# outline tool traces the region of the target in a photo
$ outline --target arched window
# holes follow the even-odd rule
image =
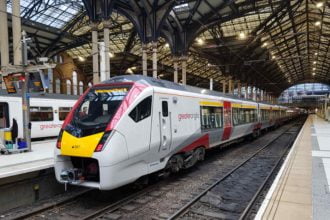
[[[88,84],[89,89],[90,88],[94,85],[90,82]]]
[[[48,89],[49,93],[53,93],[55,92],[53,88],[53,69],[48,69],[48,75],[47,73],[48,81]]]
[[[79,83],[79,95],[82,95],[84,90],[84,84],[81,80]]]
[[[60,79],[57,78],[55,81],[55,90],[54,88],[55,93],[56,93],[60,94],[61,92],[61,83]]]
[[[71,95],[71,82],[68,78],[66,81],[66,89],[67,87],[66,91],[67,89],[66,93],[67,95]]]
[[[72,76],[73,91],[73,95],[78,95],[78,85],[77,72],[75,71],[73,71]]]

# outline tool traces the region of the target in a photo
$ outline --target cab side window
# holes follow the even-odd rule
[[[129,114],[130,118],[136,122],[138,122],[150,116],[151,114],[151,110],[152,98],[153,97],[149,96],[139,103]]]

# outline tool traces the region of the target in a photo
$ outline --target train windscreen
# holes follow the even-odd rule
[[[64,129],[71,134],[76,137],[82,137],[98,133],[104,131],[109,122],[110,122],[117,111],[118,108],[127,94],[130,88],[129,86],[125,86],[121,87],[103,87],[92,89],[86,94],[82,101],[77,108],[73,110],[73,116],[70,122]]]

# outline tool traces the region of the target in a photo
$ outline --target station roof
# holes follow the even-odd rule
[[[220,89],[220,81],[228,77],[256,86],[278,95],[284,90],[294,84],[305,82],[320,82],[329,84],[330,80],[329,68],[330,26],[330,2],[323,0],[248,0],[175,0],[161,31],[161,37],[158,43],[159,75],[164,79],[173,80],[173,34],[184,32],[187,39],[188,69],[188,84],[204,87],[208,87],[209,78],[213,78],[215,82],[215,89]],[[89,18],[82,0],[33,0],[21,0],[21,10],[23,27],[34,40],[35,46],[32,48],[34,55],[52,56],[65,51],[77,60],[82,70],[87,74],[92,75],[91,58],[91,30]],[[140,30],[132,23],[132,19],[127,12],[138,13],[132,5],[134,1],[137,8],[154,4],[154,0],[140,0],[136,1],[122,0],[116,0],[114,10],[110,18],[112,23],[110,36],[111,66],[111,72],[119,75],[126,72],[141,73],[141,49]],[[101,40],[103,37],[103,25],[101,22],[98,27]],[[11,11],[11,1],[7,1],[9,14]],[[166,0],[159,0],[157,4],[165,4]],[[82,58],[87,59],[81,63]]]

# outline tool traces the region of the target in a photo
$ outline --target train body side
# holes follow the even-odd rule
[[[199,93],[151,85],[143,81],[124,83],[105,83],[94,87],[83,96],[77,103],[77,109],[82,109],[83,103],[91,100],[97,102],[106,97],[114,91],[127,91],[127,92],[106,128],[97,133],[75,136],[77,128],[71,129],[79,124],[79,120],[70,124],[74,117],[79,118],[78,110],[74,109],[70,114],[63,126],[55,153],[55,169],[56,177],[59,182],[108,190],[130,183],[145,175],[159,171],[166,167],[170,158],[176,155],[182,155],[188,161],[196,149],[200,148],[207,149],[235,141],[250,134],[256,135],[262,130],[276,125],[284,121],[285,114],[281,115],[280,108],[277,106],[236,99],[225,96]],[[267,117],[261,117],[261,107],[267,110]],[[69,129],[72,134],[68,133]]]
[[[38,112],[41,114],[48,114],[49,117],[46,116],[47,120],[44,120],[36,118],[39,121],[31,121],[31,137],[36,138],[53,137],[57,136],[59,132],[63,122],[65,116],[60,117],[60,109],[65,108],[70,109],[76,101],[75,99],[65,99],[55,98],[51,99],[31,97],[30,102],[31,112],[33,115],[33,109],[36,110],[38,109],[45,112]],[[0,95],[0,102],[2,118],[1,125],[2,128],[11,128],[13,119],[17,120],[18,128],[18,138],[23,138],[23,124],[22,105],[22,101],[21,97],[10,95],[5,95],[7,96]]]

